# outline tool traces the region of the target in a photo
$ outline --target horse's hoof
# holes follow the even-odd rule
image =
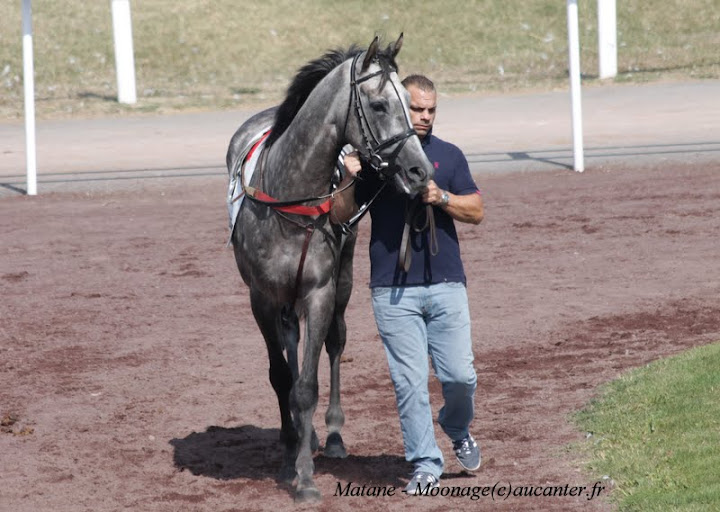
[[[342,459],[347,458],[347,451],[343,445],[326,445],[324,451],[324,455],[329,458],[333,458]]]
[[[326,445],[324,450],[324,454],[326,457],[343,459],[347,457],[347,452],[344,445],[341,435],[337,432],[333,432],[327,437]]]
[[[295,503],[309,503],[321,501],[321,494],[317,488],[313,487],[310,487],[302,489],[297,489],[295,496]]]

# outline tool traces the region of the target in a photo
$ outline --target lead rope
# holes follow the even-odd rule
[[[412,257],[410,234],[411,229],[415,232],[421,232],[429,228],[430,242],[430,251],[432,256],[438,255],[439,250],[433,206],[430,204],[425,205],[425,223],[421,226],[417,226],[417,220],[421,211],[419,207],[419,200],[415,199],[406,206],[405,221],[399,254],[399,264],[403,271],[407,273],[410,268]]]

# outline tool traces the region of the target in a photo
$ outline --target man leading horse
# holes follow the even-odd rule
[[[339,223],[350,219],[361,206],[377,195],[369,208],[372,221],[370,247],[372,304],[377,326],[383,342],[396,395],[406,459],[414,465],[414,472],[405,490],[408,494],[416,494],[438,486],[444,467],[443,455],[435,439],[428,387],[428,354],[442,387],[444,402],[437,421],[452,441],[456,458],[463,469],[475,472],[481,465],[480,450],[469,429],[474,416],[474,396],[477,380],[473,362],[471,330],[465,275],[454,221],[479,224],[484,216],[483,201],[469,171],[468,162],[459,148],[436,137],[432,132],[436,113],[437,95],[433,82],[423,75],[411,75],[402,82],[410,95],[410,118],[426,155],[435,167],[434,176],[422,193],[421,200],[430,210],[421,208],[407,196],[385,187],[377,194],[382,182],[373,173],[362,171],[369,166],[354,152],[344,158],[347,175],[342,186],[350,183],[360,173],[361,179],[337,197],[330,218]],[[424,225],[433,229],[419,229]]]

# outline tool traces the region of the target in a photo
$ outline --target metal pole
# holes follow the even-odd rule
[[[118,87],[118,102],[123,103],[132,104],[136,103],[136,86],[131,17],[129,0],[112,0],[111,4],[112,12],[114,40],[117,81]]]
[[[581,95],[580,64],[580,58],[578,20],[578,11],[577,0],[567,0],[567,7],[568,32],[569,50],[569,68],[571,92],[572,112],[573,148],[574,162],[574,170],[578,172],[584,172],[583,136]]]
[[[598,41],[599,63],[599,79],[614,78],[617,74],[617,33],[616,10],[616,0],[598,0]]]
[[[23,51],[23,74],[26,140],[27,195],[37,195],[36,142],[34,87],[33,37],[32,30],[32,11],[31,0],[22,0]]]

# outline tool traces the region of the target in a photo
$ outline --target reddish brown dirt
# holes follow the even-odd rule
[[[0,201],[0,289],[3,293],[0,332],[0,455],[0,509],[4,511],[279,511],[293,507],[291,489],[273,479],[280,463],[276,401],[268,381],[265,351],[226,240],[223,177],[142,183],[141,189],[99,194],[54,193],[46,196],[5,198]],[[460,232],[468,276],[479,387],[474,431],[484,450],[484,464],[477,476],[464,475],[453,462],[448,441],[438,435],[448,460],[443,485],[592,485],[600,476],[583,473],[581,461],[565,447],[586,438],[567,419],[596,394],[597,386],[651,360],[720,339],[720,178],[720,164],[696,168],[668,165],[635,169],[592,169],[580,176],[567,171],[479,177],[486,204],[486,221],[479,227],[462,226]],[[332,496],[338,484],[401,485],[407,475],[391,385],[369,305],[367,245],[368,225],[363,223],[355,262],[356,284],[348,314],[349,340],[342,372],[348,459],[339,461],[316,456],[317,483],[325,498],[320,505],[297,507],[302,510],[465,510],[469,507],[505,510],[605,510],[611,508],[603,499],[523,497],[493,503],[489,497],[472,503],[468,498],[344,498]],[[316,427],[322,439],[328,388],[327,363],[323,357]],[[439,405],[439,386],[431,383],[435,407]]]

